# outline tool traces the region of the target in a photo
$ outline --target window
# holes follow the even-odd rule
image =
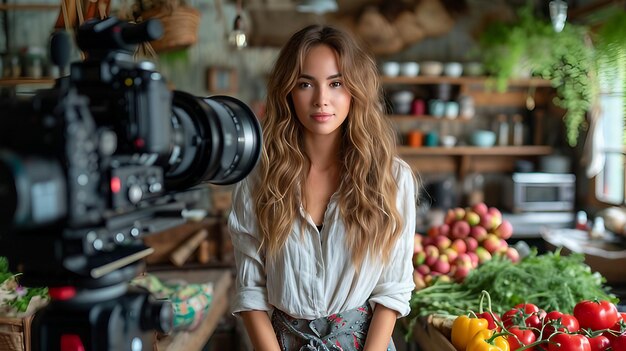
[[[624,87],[626,86],[626,75],[623,68],[621,71],[604,89],[600,97],[600,103],[602,111],[602,123],[601,127],[604,135],[604,146],[602,150],[605,156],[605,163],[603,169],[596,177],[595,195],[598,200],[607,203],[620,205],[626,203],[625,192],[626,181],[625,160],[626,153],[624,125],[626,106],[626,100]]]

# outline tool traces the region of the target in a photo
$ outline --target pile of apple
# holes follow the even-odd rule
[[[506,240],[512,236],[513,230],[511,223],[502,219],[502,214],[496,207],[488,207],[485,203],[479,203],[467,208],[458,207],[447,211],[443,224],[429,228],[426,235],[416,233],[413,260],[414,268],[414,279],[417,289],[430,285],[435,278],[448,280],[463,281],[470,271],[486,261],[490,260],[494,255],[502,255],[514,262],[519,261],[519,254],[515,248],[509,246]]]

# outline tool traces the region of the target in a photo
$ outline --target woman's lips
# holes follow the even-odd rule
[[[315,113],[310,116],[316,121],[319,122],[325,122],[329,120],[333,117],[333,114],[327,113]]]

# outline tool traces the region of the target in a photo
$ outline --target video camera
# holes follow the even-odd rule
[[[0,102],[0,244],[0,255],[8,257],[12,271],[24,273],[19,281],[26,286],[48,286],[52,302],[34,316],[32,346],[34,350],[87,350],[139,350],[151,348],[154,329],[166,332],[171,328],[171,307],[144,292],[132,290],[128,283],[142,268],[141,260],[153,251],[138,240],[144,235],[164,230],[185,222],[183,212],[196,206],[206,188],[198,186],[203,183],[232,184],[244,178],[255,167],[260,154],[262,139],[261,129],[255,115],[243,102],[228,96],[197,97],[181,91],[170,91],[161,75],[151,62],[134,62],[133,52],[137,44],[162,36],[162,25],[157,21],[132,24],[112,18],[86,21],[76,32],[77,45],[86,55],[85,61],[72,63],[69,76],[57,80],[54,88],[39,91],[32,97]]]

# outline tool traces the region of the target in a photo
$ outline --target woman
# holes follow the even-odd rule
[[[415,228],[416,181],[408,165],[395,156],[395,133],[383,114],[381,89],[376,64],[347,33],[331,27],[312,25],[294,34],[280,52],[268,83],[267,110],[263,121],[264,145],[260,164],[252,175],[235,187],[233,194],[233,207],[228,221],[235,250],[237,273],[233,312],[241,315],[255,350],[395,350],[391,338],[396,319],[409,313],[409,299],[413,286],[411,261]]]

